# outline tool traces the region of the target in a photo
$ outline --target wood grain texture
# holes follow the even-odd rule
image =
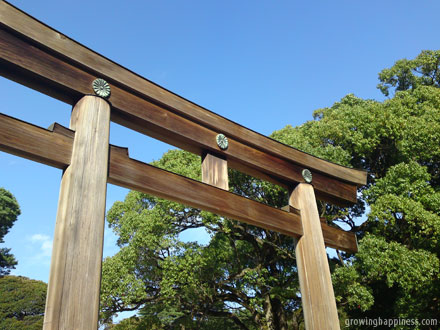
[[[321,222],[321,227],[324,238],[325,246],[350,253],[358,253],[358,244],[356,234],[352,232],[348,232],[336,227],[331,226],[324,222]]]
[[[118,151],[112,146],[110,154],[109,183],[132,189],[201,209],[212,212],[216,214],[245,222],[249,224],[280,232],[289,236],[298,237],[303,234],[298,215],[289,213],[237,195],[216,187],[193,180],[152,166],[129,158],[124,151]]]
[[[0,150],[22,157],[48,165],[61,169],[65,169],[70,162],[72,147],[72,139],[56,131],[46,130],[0,113]]]
[[[320,218],[322,232],[323,234],[325,246],[328,247],[344,251],[350,253],[358,253],[358,246],[356,234],[352,232],[348,232],[339,228],[332,226],[328,225],[325,218]],[[287,205],[282,208],[283,210],[300,214],[300,211],[291,205]]]
[[[102,77],[122,89],[140,96],[162,108],[170,110],[179,115],[210,129],[217,130],[240,142],[282,159],[294,162],[308,168],[356,185],[363,185],[366,181],[366,172],[347,168],[328,162],[282,144],[235,123],[205,109],[159,86],[94,52],[62,34],[45,25],[5,2],[0,2],[0,23],[32,40],[54,54],[59,54],[67,61],[76,65],[80,64],[86,71]]]
[[[295,250],[303,310],[305,322],[305,328],[308,330],[320,330],[324,329],[333,330],[340,329],[336,304],[324,242],[323,232],[321,228],[322,224],[320,221],[315,197],[313,187],[311,184],[302,183],[297,186],[290,196],[288,204],[300,210],[304,234],[297,242]]]
[[[229,137],[229,147],[225,152],[218,148],[215,139],[218,132],[196,123],[169,110],[160,107],[132,93],[122,89],[115,85],[111,85],[112,120],[118,123],[191,152],[201,154],[206,151],[216,153],[228,159],[228,165],[240,171],[262,179],[288,186],[290,182],[304,182],[301,173],[304,167],[297,164],[237,141]],[[75,102],[82,94],[92,93],[91,86],[95,76],[60,59],[20,39],[8,32],[0,29],[0,56],[6,64],[0,68],[2,74],[10,78],[35,88],[36,80],[44,78],[41,82],[43,91],[55,97],[62,96],[61,100],[68,102]],[[356,184],[345,182],[319,172],[312,171],[318,198],[343,206],[356,202]],[[56,91],[53,95],[49,92]]]
[[[64,169],[70,164],[70,156],[75,132],[56,123],[51,126],[51,130],[47,130],[5,115],[0,114],[0,150],[28,158],[28,159],[40,162],[44,164]],[[324,236],[324,240],[326,245],[340,250],[353,253],[357,251],[357,245],[354,233],[347,232],[327,225],[321,222],[321,226]],[[137,162],[128,158],[128,149],[119,147],[111,146],[110,151],[110,155],[119,154],[119,158],[115,156],[111,157],[111,161],[117,159],[125,167],[124,162]],[[131,189],[137,189],[138,185],[131,183],[129,179],[125,182],[124,176],[119,175],[117,179],[113,183]],[[195,188],[193,189],[206,192],[198,185],[206,186],[195,181],[191,183]],[[299,215],[298,211],[291,206],[284,211],[295,213]],[[171,190],[167,195],[163,195],[164,198],[171,198]],[[190,201],[185,201],[184,196],[180,201],[189,205]],[[171,173],[158,169],[156,170],[165,172],[164,176],[169,176]],[[151,166],[145,165],[146,171],[150,170]],[[166,190],[168,186],[165,186],[160,189]],[[149,192],[154,195],[154,190]],[[162,185],[159,181],[158,186]],[[211,196],[207,195],[207,199]]]
[[[75,132],[70,165],[65,170],[62,178],[55,231],[44,321],[44,330],[73,329],[97,330],[98,326],[98,320],[102,254],[104,234],[104,224],[109,148],[110,107],[108,103],[99,97],[91,96],[84,96],[73,109],[71,120],[71,127]]]
[[[202,157],[202,182],[218,187],[227,191],[229,190],[228,169],[227,160],[210,153],[205,153]]]
[[[52,125],[50,131],[5,115],[0,114],[0,150],[21,156],[25,156],[26,158],[59,168],[64,169],[70,164],[70,156],[75,132],[57,124]],[[352,253],[357,252],[357,248],[356,239],[354,233],[347,232],[327,225],[321,222],[321,225],[326,245],[341,250]],[[111,162],[118,158],[123,167],[126,162],[137,162],[128,158],[128,149],[119,147],[111,146],[110,150],[111,158]],[[132,184],[130,180],[125,181],[123,174],[118,176],[117,180],[111,182],[131,189],[137,189],[138,185]],[[206,192],[199,185],[206,186],[195,181],[191,183],[195,188],[193,189]],[[291,206],[284,211],[289,211],[299,215],[298,211]],[[185,201],[185,196],[182,196],[180,201],[189,205],[190,201]],[[172,174],[162,170],[158,169],[156,170],[166,172],[161,176],[168,176]],[[144,164],[148,171],[151,166]],[[149,192],[154,195],[154,190]],[[119,153],[119,157],[113,155]],[[172,198],[163,195],[164,198]],[[165,190],[166,186],[160,189]],[[207,195],[207,199],[211,196]]]

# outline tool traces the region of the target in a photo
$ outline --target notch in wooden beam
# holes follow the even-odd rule
[[[324,217],[320,217],[321,228],[323,233],[324,238],[325,246],[350,253],[358,253],[358,244],[356,234],[353,232],[346,231],[342,229],[337,226],[333,226],[329,225]],[[281,208],[281,209],[287,212],[293,213],[300,216],[300,210],[296,208],[291,205],[287,205]]]
[[[110,165],[108,182],[127,188],[140,191],[202,209],[261,227],[281,232],[294,237],[302,235],[302,229],[296,209],[292,207],[283,210],[293,214],[289,215],[276,209],[193,180],[176,175],[129,158],[127,148],[111,146],[110,155]],[[0,151],[7,152],[58,168],[64,169],[70,164],[73,140],[73,132],[56,124],[52,131],[0,114]],[[352,253],[357,252],[357,245],[355,233],[344,231],[321,222],[321,226],[326,246]]]
[[[270,182],[277,181],[281,184],[289,184],[303,182],[301,171],[307,167],[313,174],[314,187],[318,198],[341,206],[348,206],[356,202],[357,187],[366,183],[367,172],[347,168],[323,160],[287,146],[245,128],[188,101],[158,86],[96,53],[38,21],[4,1],[0,1],[0,58],[2,63],[0,70],[1,75],[54,97],[70,104],[74,104],[84,95],[92,92],[92,82],[98,77],[105,77],[111,86],[112,120],[120,124],[191,152],[201,154],[203,150],[214,150],[228,158],[229,167]],[[228,137],[230,148],[218,151],[214,136],[221,130]]]

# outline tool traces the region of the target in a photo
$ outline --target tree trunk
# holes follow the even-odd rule
[[[273,312],[275,328],[278,330],[288,330],[286,315],[281,302],[278,298],[273,298],[275,299],[271,299],[271,303]]]
[[[267,330],[278,330],[275,326],[274,319],[274,315],[273,313],[271,301],[269,293],[268,292],[265,296],[264,307],[265,311],[265,315]]]

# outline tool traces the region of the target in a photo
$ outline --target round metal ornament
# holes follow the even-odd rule
[[[218,146],[223,150],[226,150],[228,147],[228,141],[227,137],[223,134],[218,134],[216,137],[216,141]]]
[[[302,175],[305,181],[305,182],[310,183],[312,182],[312,174],[309,169],[305,169],[302,171]]]
[[[97,95],[104,98],[108,98],[110,95],[110,86],[104,79],[98,78],[93,81],[92,86],[95,93]]]

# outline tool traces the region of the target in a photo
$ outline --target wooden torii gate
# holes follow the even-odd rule
[[[357,252],[356,236],[320,221],[315,197],[340,206],[347,206],[356,202],[357,187],[366,184],[366,172],[343,167],[320,159],[272,140],[205,109],[143,78],[76,42],[26,14],[4,1],[0,1],[0,75],[73,105],[70,128],[55,124],[47,130],[0,113],[0,150],[46,164],[63,170],[55,230],[53,251],[44,322],[44,329],[97,329],[99,304],[106,188],[106,182],[168,199],[288,235],[296,237],[296,255],[306,328],[310,330],[340,329],[325,246],[351,252]],[[183,149],[202,156],[202,183],[129,158],[127,149],[109,145],[109,132],[110,120]],[[228,192],[228,167],[274,183],[290,190],[288,209],[277,209]]]

